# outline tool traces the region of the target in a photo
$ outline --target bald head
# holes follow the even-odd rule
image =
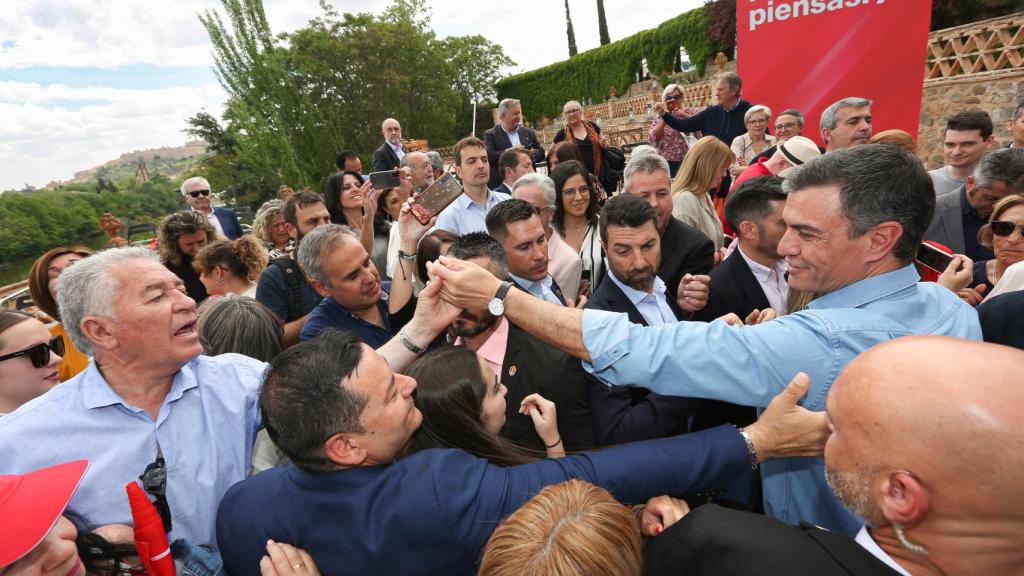
[[[826,406],[834,431],[824,452],[829,479],[841,500],[873,525],[923,522],[937,515],[981,521],[1000,517],[1024,520],[1024,422],[1024,392],[1018,370],[1024,365],[1024,352],[1008,347],[944,337],[904,337],[869,349],[850,363],[834,384]]]

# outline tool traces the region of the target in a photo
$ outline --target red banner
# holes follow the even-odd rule
[[[832,103],[846,97],[857,96],[872,99],[873,133],[888,129],[902,129],[917,138],[932,0],[737,0],[738,71],[743,80],[742,96],[751,103],[768,105],[775,115],[787,108],[796,108],[804,114],[806,121],[803,135],[822,143],[818,126],[821,113]]]

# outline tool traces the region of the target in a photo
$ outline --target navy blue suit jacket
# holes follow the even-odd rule
[[[259,562],[269,538],[303,548],[315,559],[321,573],[333,576],[377,574],[390,575],[475,574],[479,555],[498,523],[546,486],[577,477],[606,488],[621,502],[642,503],[654,495],[669,494],[681,496],[704,490],[723,490],[744,500],[750,477],[749,455],[741,437],[731,425],[701,433],[610,448],[504,468],[454,449],[434,449],[416,453],[388,466],[353,468],[325,474],[305,473],[293,465],[268,470],[232,486],[221,502],[217,518],[217,539],[227,573],[233,576],[260,575]]]
[[[222,207],[213,207],[214,214],[221,226],[227,238],[232,240],[240,237],[243,233],[240,223],[236,214],[231,209]]]
[[[609,386],[591,377],[588,388],[595,431],[599,443],[606,445],[667,436],[688,432],[688,418],[701,406],[701,400],[675,396],[663,396],[638,386]],[[646,326],[647,322],[614,281],[607,279],[598,286],[584,308],[626,313],[630,322]],[[684,315],[673,300],[669,300],[668,305],[678,320]]]
[[[498,160],[502,152],[513,146],[501,123],[484,132],[484,140],[490,166],[490,174],[487,188],[494,190],[502,181],[505,174],[498,174]],[[534,163],[545,161],[545,152],[533,130],[523,126],[517,127],[517,132],[521,145],[529,150]]]

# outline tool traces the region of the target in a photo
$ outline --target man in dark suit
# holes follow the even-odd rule
[[[588,389],[592,385],[609,388],[591,379],[578,360],[540,342],[505,319],[486,310],[465,310],[452,324],[450,332],[461,339],[457,342],[465,345],[485,359],[508,389],[506,400],[506,423],[501,434],[514,443],[544,453],[545,444],[537,433],[530,417],[519,413],[520,402],[530,394],[537,393],[556,404],[558,428],[567,451],[585,450],[596,446]],[[449,256],[472,261],[488,269],[498,278],[508,278],[509,262],[504,248],[496,239],[482,232],[475,232],[458,238],[449,249]]]
[[[667,299],[665,284],[656,274],[661,252],[655,210],[640,197],[629,194],[621,194],[608,200],[601,212],[599,228],[603,247],[608,259],[609,272],[606,280],[600,284],[586,304],[585,308],[626,313],[632,323],[644,325],[657,325],[675,322],[705,303],[707,284],[699,281],[694,283],[691,299],[696,301],[693,306],[684,300],[685,313],[675,301]],[[610,387],[595,380],[589,390],[596,429],[609,431],[599,435],[599,441],[622,442],[654,437],[645,434],[669,435],[685,432],[688,428],[688,420],[701,404],[697,399],[657,395],[640,386]]]
[[[520,199],[510,199],[496,205],[487,213],[486,224],[488,233],[502,245],[507,256],[508,266],[508,278],[513,281],[515,286],[543,300],[564,306],[572,306],[576,295],[564,294],[548,270],[549,257],[547,247],[547,235],[541,220],[532,204]]]
[[[993,259],[993,252],[978,242],[978,232],[987,221],[996,202],[1011,194],[1024,192],[1024,149],[999,149],[987,155],[980,161],[972,176],[968,176],[965,185],[954,191],[938,196],[932,221],[925,233],[925,239],[935,241],[952,249],[954,253],[966,255],[976,262]]]
[[[913,336],[892,340],[869,349],[849,363],[833,386],[827,401],[831,433],[824,453],[826,478],[843,505],[867,523],[853,538],[805,524],[790,526],[770,518],[708,506],[701,507],[644,543],[646,575],[792,575],[1003,574],[1018,573],[1024,560],[1020,534],[1024,526],[1024,454],[1019,413],[1024,407],[1024,390],[1020,387],[1019,368],[1024,362],[1024,352],[1012,348],[954,338]],[[979,482],[977,472],[995,466],[1001,471]],[[956,359],[937,363],[936,358]]]
[[[401,141],[402,133],[402,129],[400,123],[392,117],[384,120],[381,127],[385,142],[373,153],[373,171],[377,172],[398,169],[401,159],[405,156],[405,151]]]
[[[746,181],[733,191],[725,206],[726,221],[736,231],[738,246],[710,275],[710,292],[707,305],[694,315],[696,320],[711,321],[730,312],[744,319],[754,310],[774,309],[778,316],[786,314],[789,288],[786,278],[785,260],[778,253],[778,245],[787,228],[782,216],[786,198],[781,185],[782,179],[776,176],[761,176]]]
[[[660,156],[651,154],[630,159],[624,170],[624,186],[623,191],[643,198],[656,212],[658,231],[661,237],[661,260],[656,275],[665,282],[668,302],[677,302],[677,291],[681,280],[686,274],[699,275],[708,275],[714,264],[715,245],[700,231],[672,217],[673,207],[668,163]]]
[[[488,186],[492,190],[498,187],[504,175],[497,164],[503,151],[517,145],[523,147],[529,154],[533,162],[540,162],[545,160],[545,153],[533,130],[522,126],[522,113],[520,101],[513,99],[504,99],[498,105],[499,123],[485,132],[484,139],[491,170]]]
[[[182,195],[192,211],[203,214],[214,227],[220,235],[233,240],[244,234],[241,225],[234,211],[228,208],[211,206],[211,188],[209,182],[204,177],[191,177],[183,182],[180,189]]]
[[[658,494],[691,494],[699,490],[742,491],[751,471],[751,457],[778,457],[784,447],[809,436],[819,437],[792,454],[820,453],[825,418],[796,406],[804,388],[791,386],[773,403],[764,420],[741,432],[729,426],[692,435],[630,445],[503,468],[456,449],[428,449],[395,461],[423,420],[413,401],[416,380],[392,371],[389,365],[402,366],[415,348],[412,336],[426,337],[432,326],[427,320],[387,352],[403,355],[382,357],[350,333],[332,330],[277,355],[266,374],[259,401],[268,435],[293,463],[286,468],[272,468],[233,486],[221,501],[217,518],[217,539],[227,574],[257,574],[269,538],[307,550],[323,574],[475,574],[480,552],[498,523],[545,486],[575,478],[599,484],[626,502],[642,502]],[[433,283],[421,293],[420,303],[437,301],[438,284]],[[435,316],[437,311],[428,305],[418,317]]]
[[[502,177],[502,179],[496,187],[491,188],[492,191],[506,194],[512,197],[513,191],[513,186],[518,179],[526,174],[535,172],[533,161],[529,152],[522,148],[518,147],[514,147],[505,150],[501,155],[498,161],[498,170]]]

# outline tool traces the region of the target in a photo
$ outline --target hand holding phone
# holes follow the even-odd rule
[[[413,215],[420,223],[425,225],[455,200],[463,192],[463,188],[451,173],[446,173],[423,191],[411,206],[411,211]]]
[[[948,267],[950,263],[953,259],[953,255],[947,253],[926,243],[922,243],[919,247],[916,257],[916,261],[929,268],[939,273],[944,272]]]

